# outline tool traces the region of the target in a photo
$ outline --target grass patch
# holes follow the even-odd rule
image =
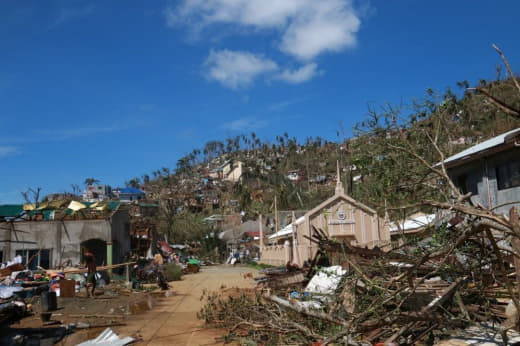
[[[272,268],[273,266],[271,265],[260,263],[257,262],[252,260],[248,260],[250,261],[246,261],[245,264],[249,267],[253,269],[259,270],[267,268]]]

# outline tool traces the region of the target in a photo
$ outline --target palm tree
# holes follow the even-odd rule
[[[90,177],[92,178],[86,178],[84,182],[84,185],[88,185],[86,186],[97,184],[101,181],[97,179]]]
[[[129,187],[138,188],[140,188],[140,181],[138,177],[135,177],[129,181],[128,181],[124,184]]]

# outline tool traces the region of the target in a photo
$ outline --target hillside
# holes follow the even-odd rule
[[[161,207],[161,230],[182,239],[196,237],[207,228],[200,220],[214,213],[226,214],[243,212],[246,219],[274,212],[275,197],[278,210],[295,210],[310,209],[331,194],[336,177],[336,162],[339,162],[347,193],[382,212],[386,208],[412,202],[436,192],[423,186],[428,172],[411,153],[395,148],[406,148],[431,163],[440,161],[439,151],[433,150],[430,136],[435,136],[439,150],[447,156],[495,135],[520,126],[520,120],[491,104],[487,96],[470,90],[468,82],[456,83],[461,90],[460,97],[449,88],[440,96],[429,89],[424,99],[403,107],[384,106],[368,110],[368,116],[356,126],[353,138],[341,138],[341,130],[335,143],[319,137],[309,137],[302,142],[286,133],[276,137],[276,142],[264,142],[254,133],[228,138],[223,141],[212,140],[178,160],[175,168],[165,167],[127,182],[129,186],[143,187],[149,199],[159,200]],[[514,108],[520,108],[520,99],[511,79],[489,82],[482,80],[477,87]]]

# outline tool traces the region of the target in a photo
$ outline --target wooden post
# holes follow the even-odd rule
[[[11,245],[13,238],[13,233],[15,232],[14,225],[14,221],[11,220],[9,224],[10,225],[10,229],[8,232],[9,235],[8,240],[5,246],[4,260],[3,258],[2,261],[7,261],[12,260],[10,259],[15,257],[11,254]]]
[[[514,254],[515,252],[514,260],[517,285],[520,281],[520,258],[516,257],[520,255],[520,224],[518,212],[516,207],[512,207],[509,212],[510,222],[516,235],[513,238],[512,245]]]
[[[262,216],[260,213],[259,218],[259,260],[261,260],[261,256],[264,244],[263,241],[263,236],[264,238],[263,231],[263,227]]]
[[[296,231],[296,220],[295,213],[296,212],[292,211],[292,226],[293,234],[292,232],[293,248],[293,262],[297,264],[298,266],[302,266],[302,262],[301,261],[299,252],[297,236]]]
[[[111,266],[112,264],[112,242],[107,242],[106,246],[106,250],[107,266]],[[112,269],[110,269],[107,271],[110,278],[112,275]]]
[[[125,267],[125,276],[126,282],[130,282],[130,273],[129,266],[128,263]]]

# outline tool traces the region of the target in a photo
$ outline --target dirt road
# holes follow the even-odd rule
[[[182,281],[172,283],[173,296],[159,299],[151,311],[129,317],[126,321],[127,325],[113,328],[121,337],[139,334],[144,341],[139,344],[148,345],[220,345],[214,339],[222,335],[222,331],[203,328],[203,322],[198,320],[196,315],[204,303],[200,299],[204,289],[215,291],[222,287],[251,287],[255,284],[251,278],[244,279],[242,274],[248,272],[256,272],[246,267],[213,266],[204,268],[198,273],[184,276]]]

